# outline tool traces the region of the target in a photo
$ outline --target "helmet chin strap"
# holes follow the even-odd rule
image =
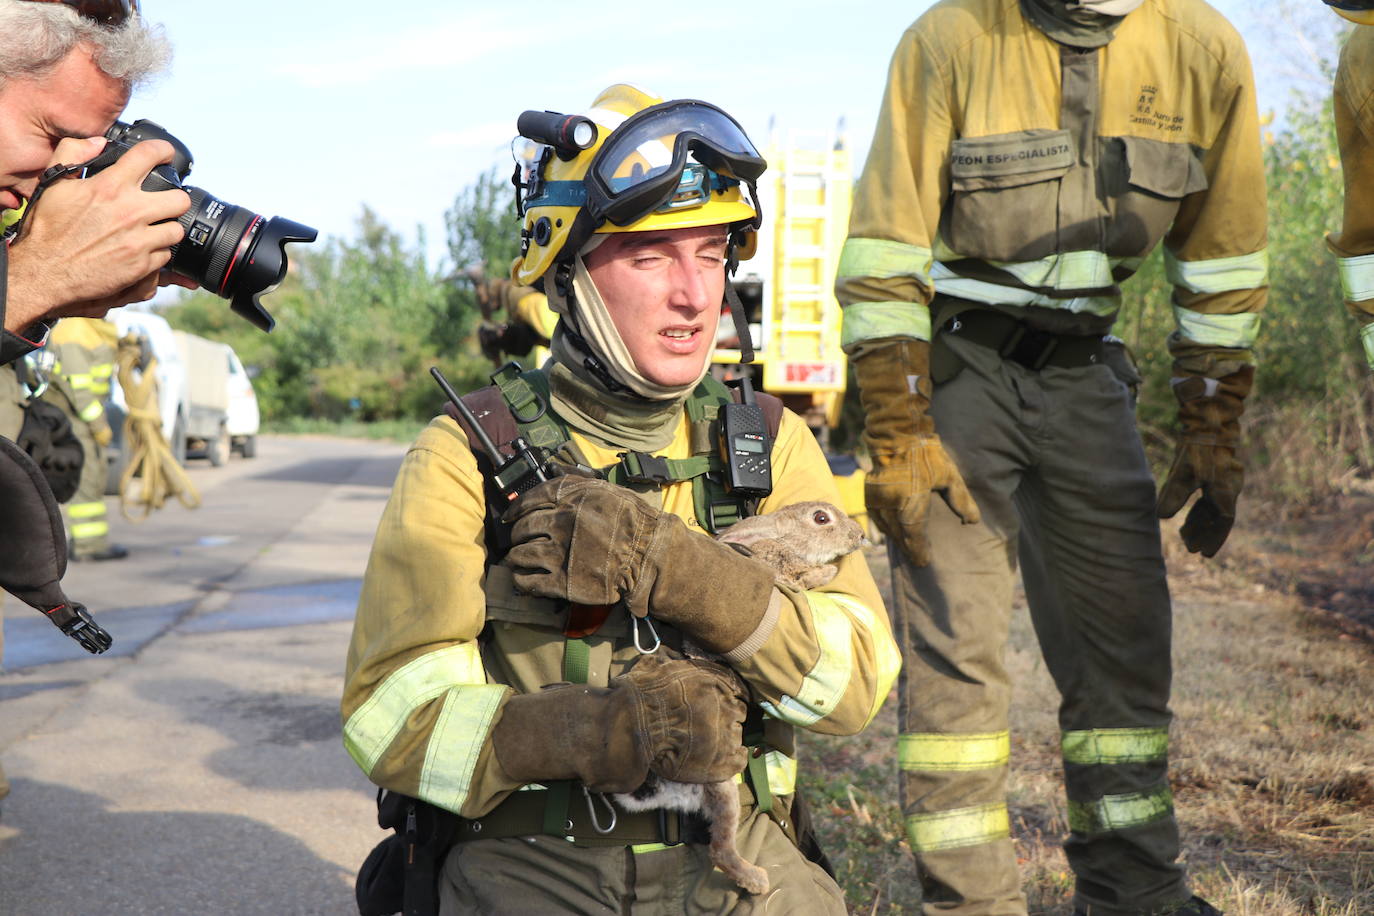
[[[755,354],[752,342],[752,337],[744,307],[731,281],[738,265],[736,233],[732,233],[727,258],[724,303],[729,309],[739,339],[740,365],[747,365],[753,361]]]

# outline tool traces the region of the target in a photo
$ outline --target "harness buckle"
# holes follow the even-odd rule
[[[741,520],[746,515],[739,501],[729,499],[712,501],[708,506],[710,531],[714,533],[722,531]]]
[[[619,455],[622,459],[621,465],[625,473],[624,479],[625,483],[648,484],[660,486],[673,482],[673,477],[666,459],[661,457],[641,452],[626,452]]]

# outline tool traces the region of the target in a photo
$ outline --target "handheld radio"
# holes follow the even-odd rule
[[[507,458],[485,432],[479,422],[449,383],[438,367],[431,367],[430,372],[446,396],[476,435],[494,470],[493,484],[508,502],[513,501],[521,494],[549,478],[543,464],[527,441],[518,436],[507,446],[515,452],[513,457]]]
[[[771,462],[771,443],[763,410],[757,403],[750,378],[745,375],[726,383],[740,389],[740,402],[725,404],[720,409],[720,449],[725,468],[724,483],[728,494],[752,499],[766,497],[772,491]]]

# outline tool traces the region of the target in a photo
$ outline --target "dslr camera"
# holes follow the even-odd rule
[[[287,272],[286,243],[316,241],[317,230],[280,216],[267,219],[251,210],[220,200],[202,189],[184,184],[193,164],[191,152],[180,140],[156,123],[143,119],[128,124],[118,121],[106,132],[107,146],[98,156],[83,165],[87,178],[114,163],[136,143],[153,138],[169,142],[176,149],[173,162],[155,167],[140,185],[146,191],[181,189],[190,194],[191,207],[177,220],[185,230],[185,238],[173,247],[167,268],[199,283],[202,288],[230,301],[232,310],[264,331],[270,331],[276,322],[260,303],[261,296],[275,289]]]

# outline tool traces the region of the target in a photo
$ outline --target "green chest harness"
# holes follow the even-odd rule
[[[638,451],[620,452],[620,461],[608,467],[593,469],[610,482],[635,489],[658,488],[691,480],[695,517],[704,530],[714,536],[753,512],[755,501],[729,494],[720,476],[726,465],[721,455],[719,427],[721,408],[736,401],[735,393],[723,383],[708,374],[685,402],[690,428],[690,457],[665,458]],[[588,467],[563,420],[550,409],[549,377],[541,370],[522,370],[517,363],[509,363],[492,376],[493,386],[463,397],[464,403],[471,409],[491,440],[504,449],[518,436],[530,445],[539,459],[563,465]],[[765,394],[758,397],[772,439],[776,439],[782,413],[782,402]],[[515,483],[493,468],[487,477],[500,487]],[[507,476],[521,473],[525,469],[516,467],[506,471]]]
[[[489,441],[496,444],[506,461],[516,456],[516,439],[523,440],[534,461],[593,470],[614,484],[642,490],[691,481],[695,520],[708,533],[714,536],[755,511],[756,501],[729,494],[720,476],[726,465],[720,451],[720,408],[737,401],[735,392],[713,377],[707,375],[684,404],[690,425],[690,457],[673,459],[636,451],[620,452],[620,461],[605,468],[590,468],[564,421],[551,410],[548,376],[541,370],[523,370],[517,363],[509,363],[492,376],[493,385],[461,398]],[[488,484],[486,538],[489,570],[509,550],[509,533],[499,514],[508,501],[502,494],[515,491],[520,478],[528,473],[529,467],[518,462],[496,466],[492,458],[474,445],[481,439],[454,407],[445,408],[464,429]],[[760,810],[767,812],[773,807],[762,751],[770,744],[765,737],[761,712],[754,707],[746,724],[745,743],[757,751],[750,756],[748,778]],[[587,683],[592,651],[588,638],[598,628],[578,629],[572,611],[563,637],[562,678],[573,683]],[[572,785],[550,785],[545,822],[547,833],[560,834]],[[780,400],[767,395],[757,395],[772,442],[776,439],[783,410]],[[634,630],[635,647],[642,652],[656,650],[659,636],[654,632],[652,646],[643,646],[637,626]]]

